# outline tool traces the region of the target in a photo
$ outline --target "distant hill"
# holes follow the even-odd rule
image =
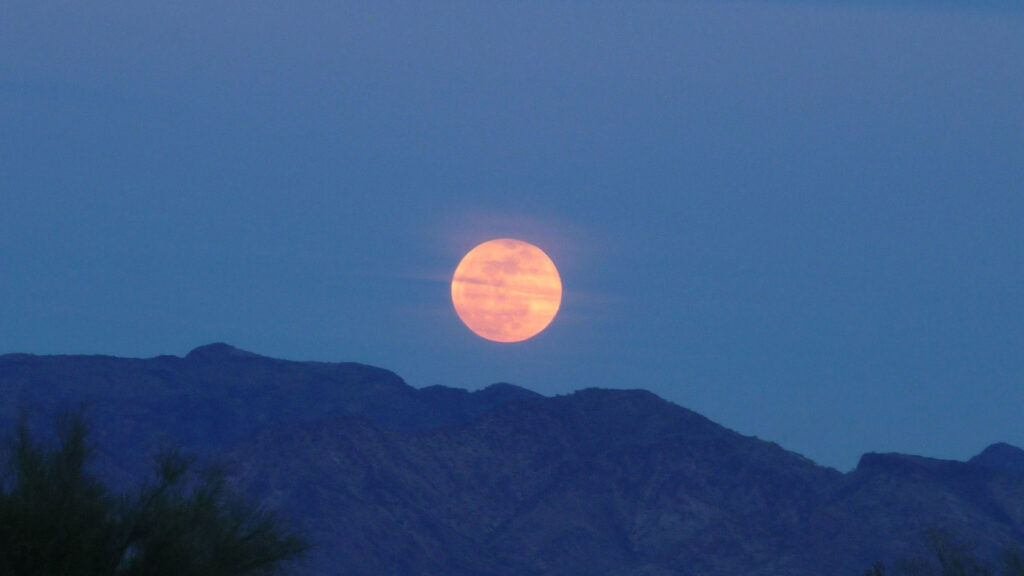
[[[982,452],[970,460],[971,463],[1003,471],[1012,474],[1024,476],[1024,451],[1020,448],[1004,443],[997,443],[988,447]]]
[[[924,532],[939,527],[975,543],[983,554],[1024,539],[1024,450],[1003,444],[993,445],[967,463],[896,454],[866,454],[853,472],[843,474],[764,441],[738,434],[645,391],[587,389],[568,396],[547,397],[505,383],[474,392],[444,387],[411,388],[392,372],[360,364],[299,362],[271,359],[218,344],[198,348],[183,358],[128,359],[90,356],[0,355],[0,425],[10,431],[23,413],[39,428],[50,428],[54,412],[84,406],[100,451],[99,472],[120,483],[139,477],[159,445],[178,445],[201,456],[229,461],[237,486],[303,525],[318,548],[306,569],[311,575],[582,576],[860,575],[871,562],[915,554]]]

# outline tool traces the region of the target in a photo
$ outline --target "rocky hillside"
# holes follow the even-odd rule
[[[859,575],[872,561],[916,554],[923,534],[939,527],[976,543],[983,553],[1024,539],[1024,450],[996,444],[966,463],[895,454],[867,454],[848,475],[821,466],[776,445],[730,431],[693,412],[640,390],[584,390],[568,396],[546,397],[503,383],[472,393],[440,386],[416,390],[388,371],[362,365],[291,362],[257,356],[220,344],[199,348],[183,358],[123,359],[104,357],[0,356],[0,423],[10,430],[21,413],[40,423],[66,407],[85,407],[101,450],[100,473],[125,482],[141,473],[155,447],[171,444],[230,464],[239,487],[302,525],[318,548],[305,569],[311,574],[493,576],[561,575]]]

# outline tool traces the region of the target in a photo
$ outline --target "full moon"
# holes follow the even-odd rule
[[[562,292],[562,283],[554,263],[541,249],[529,243],[513,239],[496,239],[478,245],[465,255],[456,269],[451,284],[452,301],[459,317],[468,328],[481,337],[498,342],[508,343],[526,340],[540,333],[552,322],[560,307]]]

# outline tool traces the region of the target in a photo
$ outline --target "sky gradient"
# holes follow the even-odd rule
[[[588,387],[645,388],[738,431],[770,440],[827,465],[849,470],[865,451],[897,451],[964,460],[996,440],[1024,446],[1024,17],[1020,2],[505,2],[229,3],[39,3],[14,0],[0,11],[0,353],[97,353],[124,356],[180,355],[215,340],[278,358],[365,362],[393,370],[415,387],[440,384],[476,389],[503,380],[552,395]],[[462,256],[480,241],[516,237],[541,247],[558,265],[564,287],[562,311],[545,333],[522,344],[498,344],[478,338],[461,324],[450,302],[449,279]]]

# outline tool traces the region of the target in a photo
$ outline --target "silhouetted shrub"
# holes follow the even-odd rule
[[[1024,552],[1017,546],[1010,546],[1003,553],[997,566],[980,559],[969,544],[942,530],[932,530],[925,535],[925,544],[929,556],[917,558],[907,558],[900,560],[896,569],[889,572],[882,563],[876,562],[863,576],[1024,576]]]
[[[164,453],[158,460],[155,477],[131,495],[115,495],[87,470],[92,448],[87,443],[87,429],[80,414],[66,418],[59,428],[58,446],[51,448],[35,440],[24,423],[19,427],[11,445],[0,496],[0,574],[7,576],[59,575],[64,576],[259,576],[279,574],[289,562],[300,558],[308,548],[302,538],[284,527],[277,517],[243,501],[228,490],[223,473],[217,470],[196,471],[193,460],[173,451]]]

